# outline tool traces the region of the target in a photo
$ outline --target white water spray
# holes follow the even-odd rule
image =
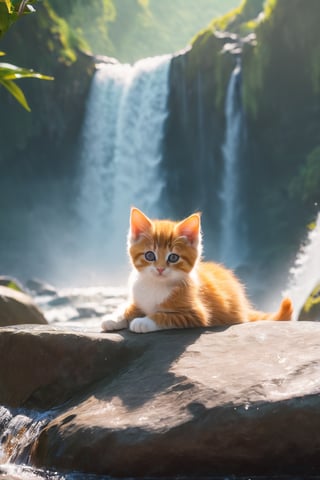
[[[315,228],[309,233],[307,242],[300,250],[297,255],[294,267],[290,271],[290,277],[288,290],[284,294],[292,299],[294,307],[294,319],[296,320],[303,305],[313,289],[320,280],[320,214],[319,212],[317,219]]]
[[[237,63],[231,75],[227,91],[225,108],[226,126],[225,140],[222,149],[224,164],[224,174],[221,194],[222,206],[222,213],[220,257],[221,261],[230,267],[234,268],[240,265],[245,258],[246,254],[246,249],[243,232],[244,226],[241,220],[241,207],[239,203],[239,166],[238,164],[241,140],[242,118],[241,108],[239,106],[237,89],[239,85],[241,70],[240,62]]]
[[[156,216],[160,213],[158,204],[163,186],[161,170],[163,127],[167,112],[168,78],[171,56],[165,56],[142,59],[132,66],[119,64],[102,65],[96,73],[89,98],[83,133],[80,184],[81,193],[78,205],[79,214],[82,219],[81,244],[86,246],[85,259],[94,268],[100,265],[105,269],[119,263],[119,258],[125,263],[125,246],[130,206],[134,205],[144,210],[151,216]]]

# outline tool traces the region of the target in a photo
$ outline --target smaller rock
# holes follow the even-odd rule
[[[12,277],[8,276],[0,276],[0,286],[5,286],[12,289],[23,292],[24,290],[24,289],[21,283],[16,279]]]
[[[30,297],[24,293],[15,290],[4,286],[0,286],[0,326],[6,326],[22,324],[46,324],[48,323],[41,312]]]
[[[99,68],[99,65],[102,64],[119,64],[119,62],[116,58],[103,55],[95,55],[94,58],[96,65],[97,68]]]
[[[34,295],[57,295],[57,292],[55,288],[51,285],[47,283],[37,279],[30,279],[26,282],[26,286],[29,291]]]
[[[320,321],[320,281],[319,281],[309,295],[300,311],[298,319],[300,321]]]

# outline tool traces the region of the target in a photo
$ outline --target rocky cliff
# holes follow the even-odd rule
[[[315,0],[306,6],[302,0],[269,1],[265,3],[258,0],[247,0],[238,8],[213,23],[195,38],[191,49],[173,59],[170,78],[169,114],[166,127],[165,156],[168,189],[164,193],[173,209],[182,215],[194,209],[202,209],[211,237],[207,252],[216,254],[221,226],[221,178],[223,174],[222,147],[225,131],[225,106],[226,87],[237,57],[241,60],[242,74],[241,90],[239,97],[243,114],[243,137],[239,151],[241,195],[249,252],[250,276],[254,271],[278,288],[283,288],[288,269],[305,233],[306,225],[315,217],[319,203],[320,160],[319,153],[320,85],[319,81],[320,61],[320,36],[316,21],[319,17],[319,3]]]

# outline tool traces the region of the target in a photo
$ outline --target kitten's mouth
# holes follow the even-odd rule
[[[166,276],[164,272],[162,270],[161,272],[157,271],[158,272],[155,272],[157,278],[165,278]]]

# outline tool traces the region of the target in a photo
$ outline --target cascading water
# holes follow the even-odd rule
[[[239,162],[243,121],[239,91],[239,87],[241,79],[241,67],[239,59],[230,77],[227,91],[225,107],[226,127],[225,140],[222,149],[224,164],[223,185],[222,183],[221,198],[222,205],[221,212],[221,219],[220,260],[228,266],[234,268],[238,267],[245,260],[246,254],[246,246],[244,230],[244,221],[241,214],[240,192],[239,185],[240,172],[239,171]]]
[[[50,419],[50,412],[42,412],[42,413],[24,410],[18,410],[13,413],[4,407],[0,406],[0,416],[2,421],[0,426],[4,430],[0,430],[0,464],[8,462],[27,463],[32,443],[38,435],[40,430]]]
[[[306,300],[315,286],[320,280],[320,214],[319,212],[315,227],[309,234],[307,243],[301,248],[297,255],[294,267],[290,270],[290,277],[288,290],[284,294],[292,299],[294,307],[294,319],[297,319],[298,315]]]
[[[132,65],[113,64],[101,65],[95,76],[89,98],[83,133],[81,158],[80,193],[78,210],[82,223],[80,238],[83,260],[88,262],[96,271],[101,265],[104,270],[125,262],[125,245],[130,205],[134,205],[146,211],[151,217],[161,214],[158,203],[163,185],[160,165],[162,157],[161,151],[164,121],[167,115],[168,77],[171,55],[164,56],[143,59]]]

